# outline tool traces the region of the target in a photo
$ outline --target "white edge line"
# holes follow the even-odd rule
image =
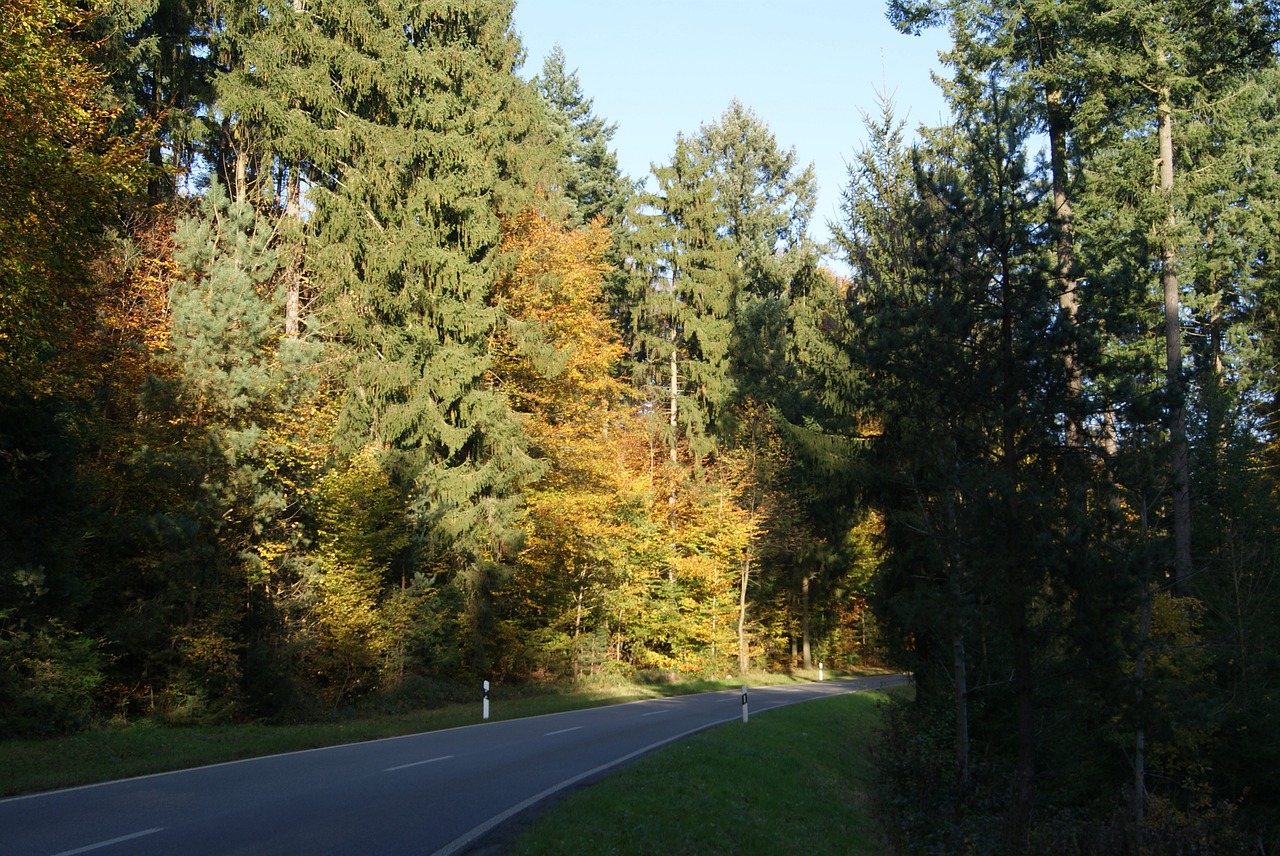
[[[0,799],[0,804],[51,796],[58,794],[193,772],[197,770],[210,769],[305,754],[345,749],[362,745],[408,739],[430,734],[439,734],[464,729],[481,727],[490,728],[508,723],[568,715],[605,707],[620,707],[686,698],[691,696],[671,696],[637,700],[613,705],[599,705],[595,707],[549,713],[490,723],[482,722],[383,738],[372,739],[252,757],[179,769],[146,774],[108,781],[17,795]],[[720,693],[735,693],[739,691],[730,689],[690,695],[710,695]]]
[[[678,734],[653,743],[587,771],[562,781],[496,815],[434,852],[431,856],[451,856],[515,815],[550,796],[583,780],[616,767],[663,746],[712,727],[736,720],[738,716],[703,724]]]
[[[671,696],[637,700],[613,705],[599,705],[595,707],[549,713],[508,720],[499,720],[492,723],[482,722],[383,738],[372,739],[252,757],[179,769],[146,774],[108,781],[17,795],[0,799],[0,804],[51,796],[58,794],[193,772],[197,770],[210,769],[305,754],[337,750],[376,743],[387,742],[478,727],[492,728],[506,723],[521,722],[543,718],[569,715],[603,707],[617,707],[650,703],[654,701],[685,698],[690,696]],[[732,693],[738,690],[722,690],[690,695],[710,695],[724,692]]]
[[[201,770],[263,761],[268,759],[351,748],[355,746],[413,738],[428,734],[437,734],[469,728],[484,727],[490,728],[509,722],[521,722],[535,719],[569,715],[596,708],[584,708],[576,710],[563,711],[489,723],[478,723],[390,737],[365,740],[240,759],[180,769],[147,774],[109,781],[17,795],[0,799],[0,804],[41,798],[70,792],[187,773]],[[650,699],[644,699],[612,705],[599,705],[595,707],[624,707],[628,705],[650,704],[656,701],[673,701],[691,696],[658,696]],[[907,683],[905,675],[874,675],[843,679],[839,681],[858,681],[900,677]],[[732,688],[690,695],[738,694],[741,690]],[[882,683],[879,687],[859,687],[851,691],[882,688],[888,685]]]
[[[164,830],[163,826],[144,830],[71,850],[62,851],[54,856],[72,856],[121,843],[155,833]]]
[[[414,762],[383,769],[384,773],[408,768],[432,763],[453,758],[455,756],[449,755]]]
[[[628,762],[640,756],[704,730],[731,722],[739,721],[740,717],[736,715],[704,724],[648,745],[590,770],[564,780],[488,819],[434,852],[429,856],[453,856],[510,818],[541,801],[579,782]],[[879,689],[884,687],[883,683],[878,686],[869,685],[865,686],[844,687],[840,695]],[[832,686],[840,686],[836,681],[831,681]],[[862,676],[873,679],[880,676]],[[729,690],[736,693],[741,690]]]

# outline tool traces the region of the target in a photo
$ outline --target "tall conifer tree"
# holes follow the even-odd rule
[[[349,365],[339,433],[345,450],[373,447],[385,456],[385,464],[408,486],[427,561],[460,568],[485,558],[501,558],[516,540],[511,518],[519,487],[539,472],[516,420],[489,378],[488,336],[498,317],[490,301],[503,214],[514,214],[546,152],[537,102],[532,89],[513,74],[521,49],[512,29],[510,0],[373,4],[318,1],[308,10],[328,37],[321,60],[327,68],[334,111],[321,117],[316,164],[326,181],[314,194],[314,272],[323,290],[326,332],[341,346]]]
[[[730,356],[733,305],[740,278],[734,258],[734,247],[721,231],[725,215],[707,156],[697,143],[680,136],[670,163],[654,169],[658,190],[641,198],[647,210],[629,248],[644,303],[639,325],[641,352],[638,380],[645,386],[643,394],[658,404],[654,409],[666,415],[668,446],[673,463],[682,437],[697,462],[715,449],[733,392]]]
[[[562,191],[571,204],[571,221],[578,226],[587,223],[601,215],[611,225],[619,225],[632,188],[620,171],[616,152],[608,148],[618,126],[594,114],[593,100],[584,95],[576,70],[567,69],[564,51],[557,44],[545,59],[541,74],[532,81],[547,104],[559,139],[564,177]]]

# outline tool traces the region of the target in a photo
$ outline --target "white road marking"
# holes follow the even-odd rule
[[[568,728],[556,731],[550,732],[543,735],[545,736],[551,736],[561,734],[578,730],[581,730],[585,726],[575,726],[577,727]]]
[[[654,711],[647,713],[642,714],[642,717],[645,717],[655,715],[664,714],[671,711],[669,709],[667,710],[660,710]]]
[[[449,759],[455,757],[451,755],[449,756],[442,756],[435,758],[405,764],[384,769],[384,772],[389,772],[427,764]]]
[[[71,850],[63,851],[54,856],[72,856],[111,846],[158,832],[163,830],[163,828],[152,828]]]

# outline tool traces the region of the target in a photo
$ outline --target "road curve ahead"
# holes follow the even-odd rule
[[[265,757],[102,784],[0,800],[0,853],[10,856],[264,854],[458,854],[495,826],[560,790],[697,731],[741,718],[741,692],[720,692],[650,700]],[[905,676],[884,676],[750,689],[750,715],[792,703],[905,683]]]

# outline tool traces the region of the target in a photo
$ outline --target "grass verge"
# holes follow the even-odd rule
[[[797,852],[856,856],[884,854],[867,810],[870,777],[869,752],[885,694],[864,692],[788,706],[751,719],[748,724],[727,723],[651,754],[594,785],[575,792],[534,820],[517,841],[512,852],[520,856],[588,854],[736,854]]]
[[[227,724],[174,726],[148,721],[91,730],[66,737],[0,740],[0,796],[74,786],[260,756],[476,724],[482,720],[479,699],[474,704],[452,705],[403,713],[358,716],[300,725]],[[511,719],[657,697],[708,691],[740,686],[741,679],[648,684],[616,681],[539,689],[496,687],[492,695],[491,720]],[[806,681],[812,676],[760,675],[753,675],[746,683],[756,685]]]

